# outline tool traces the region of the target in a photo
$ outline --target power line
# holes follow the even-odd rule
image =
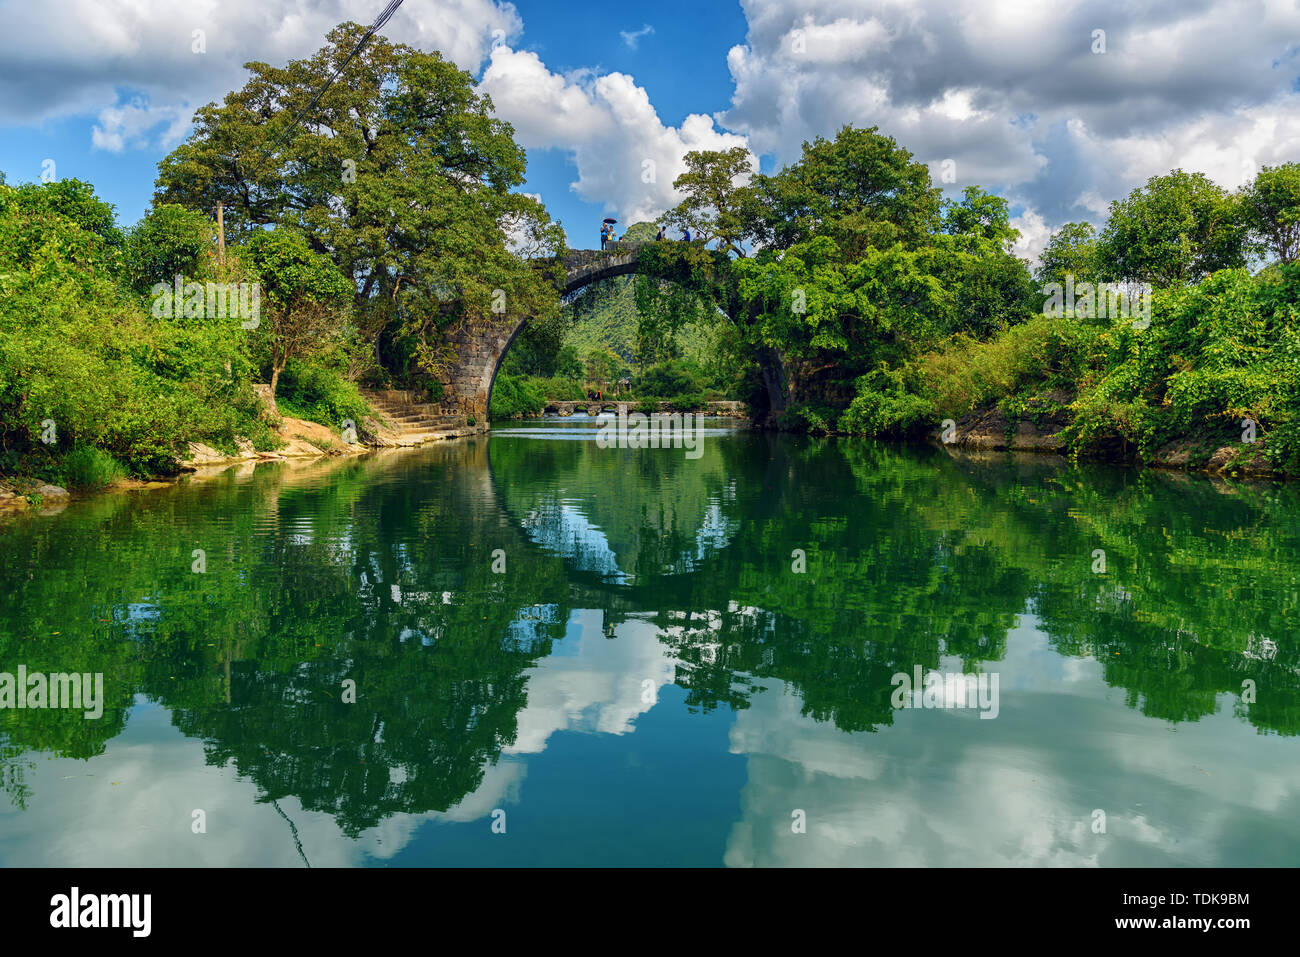
[[[353,49],[317,92],[307,106],[295,116],[292,122],[270,147],[264,151],[261,160],[267,160],[299,124],[305,116],[315,108],[320,99],[351,61],[387,22],[402,4],[403,0],[390,0],[377,18]],[[259,171],[255,167],[252,173]]]

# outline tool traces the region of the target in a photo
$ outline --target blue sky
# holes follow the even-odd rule
[[[537,53],[554,72],[566,73],[586,68],[600,74],[618,71],[632,75],[644,87],[664,123],[677,126],[691,113],[713,113],[728,108],[733,83],[726,67],[726,51],[733,45],[744,41],[746,23],[739,3],[716,0],[631,5],[617,3],[585,5],[581,17],[555,16],[555,2],[526,0],[515,3],[526,25],[522,46]],[[527,191],[541,193],[552,216],[563,221],[573,246],[598,244],[599,221],[610,211],[604,204],[584,202],[567,188],[577,173],[571,158],[563,148],[530,149]],[[653,32],[636,36],[648,26]],[[623,35],[633,35],[630,43]]]
[[[763,170],[796,160],[801,142],[847,125],[878,126],[938,173],[950,168],[949,195],[975,183],[1007,197],[1023,238],[1017,251],[1031,259],[1054,228],[1073,220],[1102,221],[1110,201],[1175,166],[1200,171],[1232,190],[1262,166],[1300,159],[1300,0],[1155,0],[1138,6],[1121,0],[977,0],[957,6],[946,0],[677,0],[639,5],[543,0],[407,0],[383,31],[391,39],[442,53],[477,77],[530,155],[528,186],[568,228],[572,245],[593,245],[599,218],[613,213],[625,224],[657,215],[677,200],[671,185],[688,150],[746,146]],[[243,84],[247,59],[279,63],[314,53],[331,27],[346,19],[369,23],[383,5],[379,0],[52,0],[39,4],[0,0],[0,167],[12,182],[38,180],[45,160],[54,160],[57,177],[90,180],[128,226],[148,208],[157,161],[184,139],[193,109]]]

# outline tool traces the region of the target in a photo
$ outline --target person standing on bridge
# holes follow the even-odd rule
[[[661,225],[658,231],[656,236],[656,240],[661,242],[665,240],[666,236],[666,227]]]
[[[605,251],[611,231],[611,226],[607,223],[602,223],[600,235],[600,249]]]
[[[691,242],[691,236],[689,228],[683,228],[682,233],[683,241],[687,242]]]

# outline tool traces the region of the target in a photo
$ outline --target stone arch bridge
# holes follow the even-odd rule
[[[457,360],[444,376],[442,410],[445,415],[475,419],[476,427],[487,428],[489,398],[502,360],[513,342],[530,320],[526,317],[503,317],[502,321],[485,329],[462,328],[451,333],[449,340],[456,350]],[[570,250],[562,261],[564,277],[555,283],[562,296],[567,296],[592,283],[614,277],[635,274],[638,268],[638,251],[646,244],[621,242],[606,250]],[[786,387],[779,357],[772,352],[761,365],[772,411],[784,408]]]

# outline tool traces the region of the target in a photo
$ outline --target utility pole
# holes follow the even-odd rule
[[[225,282],[224,272],[225,260],[224,222],[223,201],[218,201],[216,207],[216,215],[218,238],[218,256],[219,264],[223,271],[222,281]]]

